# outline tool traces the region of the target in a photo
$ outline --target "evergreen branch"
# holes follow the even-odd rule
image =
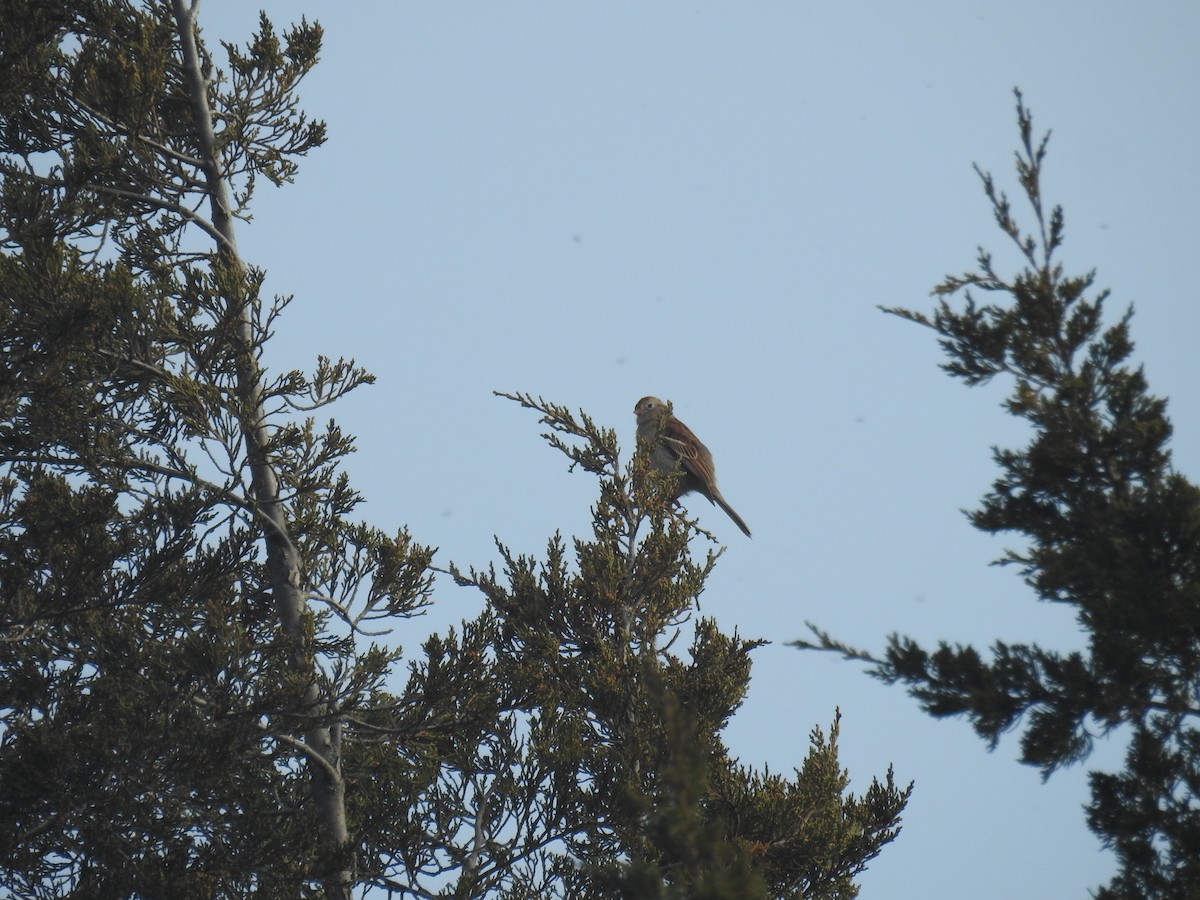
[[[568,407],[552,403],[526,393],[494,391],[492,395],[515,401],[523,407],[541,413],[539,423],[548,425],[552,431],[541,434],[543,438],[572,461],[569,471],[578,466],[597,475],[613,477],[617,475],[619,464],[615,433],[610,429],[600,429],[589,416],[581,410],[578,423]],[[564,434],[581,439],[582,446],[569,444],[559,436]]]
[[[787,642],[787,645],[802,649],[832,652],[839,654],[845,659],[863,662],[880,667],[887,664],[867,651],[857,649],[835,639],[827,632],[821,629],[811,621],[806,621],[805,625],[814,634],[817,639],[816,643],[799,639]]]

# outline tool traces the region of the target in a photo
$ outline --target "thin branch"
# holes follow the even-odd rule
[[[387,635],[392,633],[393,629],[385,629],[377,631],[366,630],[358,625],[364,616],[352,616],[347,606],[332,598],[315,592],[308,592],[305,598],[320,602],[332,609],[338,616],[355,633],[368,637],[378,637]]]
[[[175,201],[109,186],[85,183],[79,189],[93,193],[108,195],[149,205],[162,210],[175,213],[187,221],[194,223],[223,247],[228,243],[219,230],[208,220],[195,211]],[[71,186],[63,179],[42,175],[0,162],[0,174],[19,180],[31,181],[47,187],[67,189]]]
[[[258,723],[258,727],[269,737],[286,744],[296,750],[323,769],[332,784],[339,787],[343,787],[343,777],[340,771],[318,750],[302,740],[271,730],[268,726]]]
[[[228,244],[228,240],[211,222],[192,210],[178,202],[122,189],[88,183],[83,188],[97,193],[110,195],[149,205],[162,210],[175,213],[184,219],[197,225],[224,249]]]
[[[104,113],[96,109],[76,95],[72,98],[78,106],[98,121],[110,129],[114,135],[143,143],[175,161],[198,168],[202,168],[202,163],[199,159],[191,157],[137,132],[131,132],[123,128]],[[200,186],[198,181],[195,186]]]

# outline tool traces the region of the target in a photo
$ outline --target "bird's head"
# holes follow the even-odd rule
[[[670,414],[671,410],[670,404],[663,401],[656,397],[650,396],[646,396],[637,402],[634,409],[634,413],[640,421],[648,418],[652,420],[664,414]]]

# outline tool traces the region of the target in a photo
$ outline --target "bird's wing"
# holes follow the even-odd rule
[[[686,425],[672,416],[663,426],[660,436],[662,443],[677,457],[684,468],[695,476],[711,491],[716,485],[715,472],[711,454],[707,448]]]

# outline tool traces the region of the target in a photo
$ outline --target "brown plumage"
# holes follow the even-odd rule
[[[736,512],[725,500],[718,489],[712,454],[688,427],[673,415],[670,406],[657,398],[648,395],[637,402],[634,411],[638,421],[637,438],[639,442],[651,447],[651,464],[659,471],[680,473],[674,500],[692,491],[699,492],[713,503],[721,507],[747,536],[751,536],[750,529]]]

